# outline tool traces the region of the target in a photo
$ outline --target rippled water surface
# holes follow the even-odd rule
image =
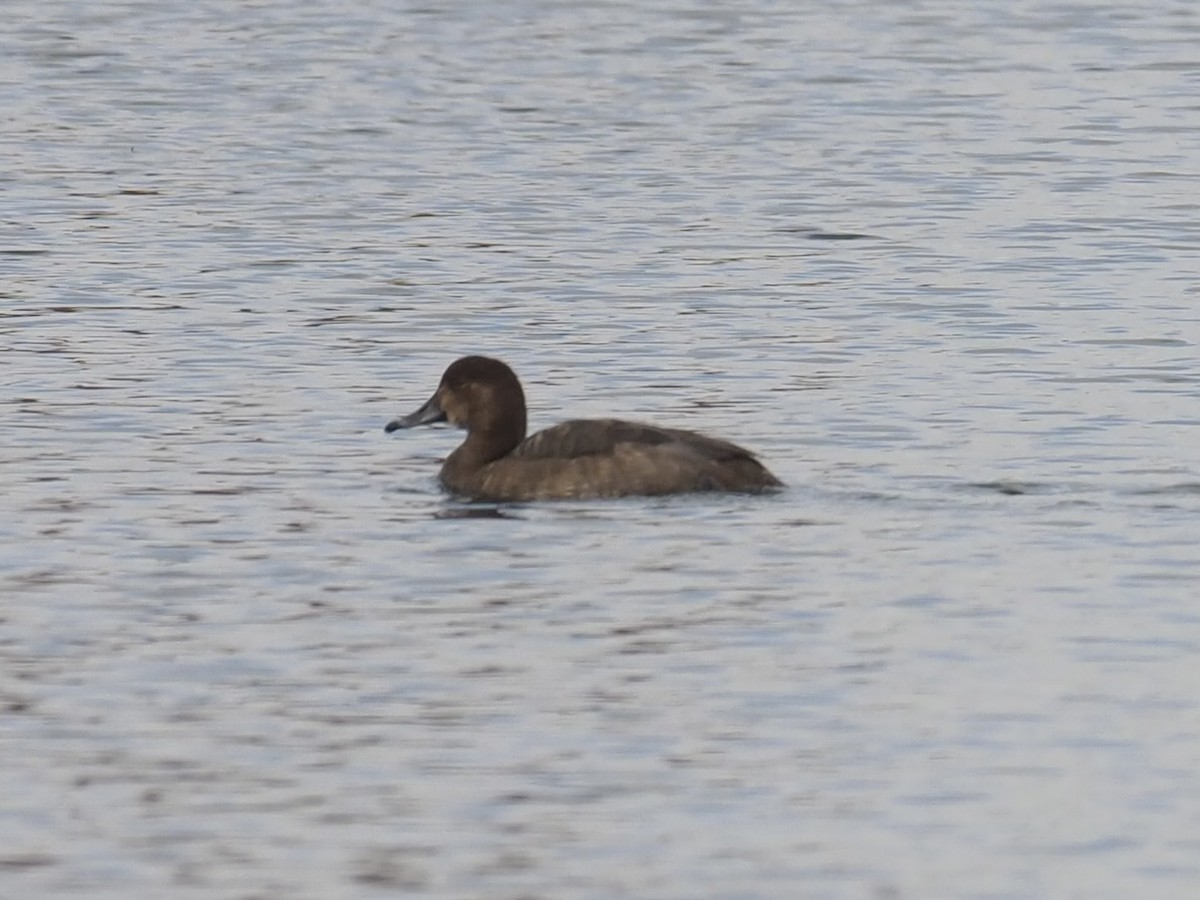
[[[1194,897],[1200,881],[1200,196],[1200,10],[1193,3],[893,2],[454,3],[8,0],[0,44],[5,110],[0,177],[0,487],[7,511],[0,525],[0,894],[44,898],[869,898]],[[535,428],[567,416],[620,415],[725,435],[756,450],[790,486],[781,494],[482,507],[447,500],[434,475],[459,435],[439,428],[384,436],[382,424],[426,399],[447,362],[468,351],[502,356],[523,376]]]

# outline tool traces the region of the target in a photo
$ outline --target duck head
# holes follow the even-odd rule
[[[446,421],[473,434],[501,438],[515,446],[524,438],[526,426],[526,409],[523,391],[515,373],[502,361],[482,356],[469,356],[458,359],[446,369],[433,396],[414,413],[394,419],[385,426],[386,432]]]

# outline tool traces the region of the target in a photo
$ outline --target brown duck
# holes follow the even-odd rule
[[[431,399],[412,414],[388,422],[386,432],[445,420],[467,431],[466,440],[448,456],[440,472],[440,481],[450,492],[473,500],[508,501],[608,498],[635,495],[658,495],[706,491],[758,492],[783,486],[750,452],[735,444],[689,431],[613,419],[571,420],[526,437],[526,404],[521,384],[513,371],[502,361],[480,356],[466,356],[449,365]]]

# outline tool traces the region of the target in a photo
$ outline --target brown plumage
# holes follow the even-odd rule
[[[440,474],[441,483],[453,493],[476,500],[509,501],[604,498],[709,491],[755,492],[783,486],[750,452],[734,444],[693,432],[613,419],[571,420],[526,437],[526,408],[523,390],[514,372],[501,361],[477,355],[458,359],[446,370],[433,397],[416,412],[389,422],[386,432],[444,420],[467,430],[465,442],[447,457]]]

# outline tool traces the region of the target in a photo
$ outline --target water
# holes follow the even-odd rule
[[[1185,3],[1022,3],[646,4],[96,3],[11,0],[0,40],[7,123],[0,137],[0,323],[6,426],[0,439],[0,613],[3,894],[22,897],[971,898],[1194,896],[1200,873],[1198,370],[1200,13]],[[782,495],[473,507],[440,496],[433,476],[458,436],[438,428],[384,437],[382,424],[426,399],[447,362],[468,351],[505,357],[525,380],[535,428],[569,415],[620,415],[709,431],[753,447],[790,486]]]

